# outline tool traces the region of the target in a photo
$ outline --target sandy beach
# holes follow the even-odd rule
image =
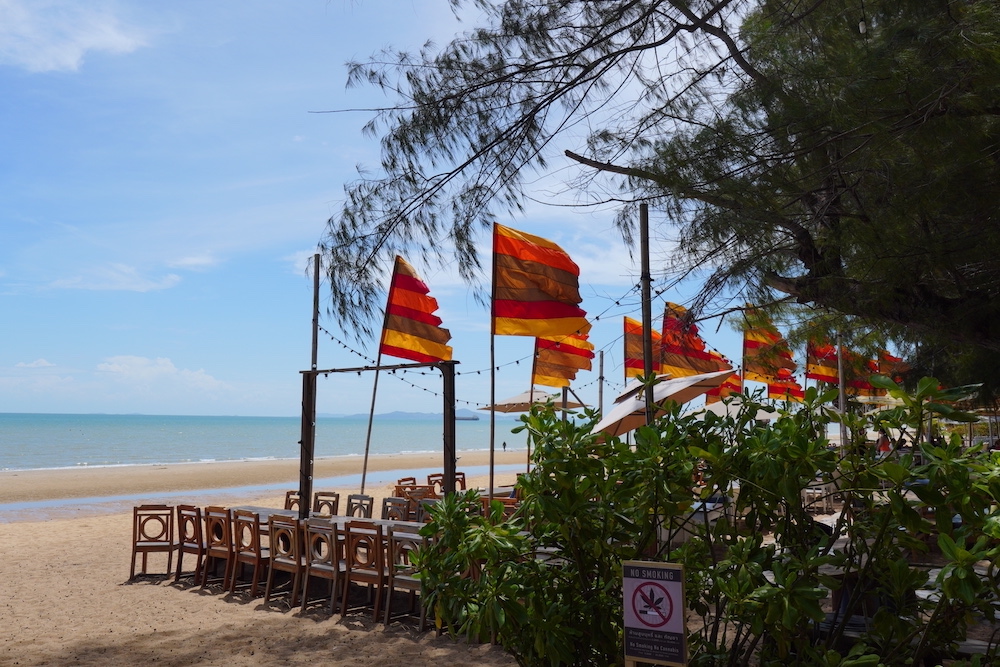
[[[304,614],[278,599],[267,605],[243,592],[232,595],[192,587],[190,579],[144,577],[128,582],[131,547],[131,510],[90,512],[83,502],[69,518],[34,520],[30,509],[0,523],[3,582],[0,622],[4,628],[0,642],[0,665],[248,665],[328,664],[333,665],[516,665],[499,647],[467,644],[416,630],[416,622],[405,618],[387,625],[373,622],[370,611],[349,612],[344,618],[314,607]],[[297,487],[298,461],[250,461],[244,462],[0,473],[0,504],[115,495],[147,495],[156,502],[155,494],[190,490],[199,492],[190,502],[207,505],[207,489],[216,489],[227,504],[282,506],[283,494],[274,492],[241,494],[240,487],[287,483],[288,489]],[[442,467],[439,455],[372,456],[369,470],[400,471]],[[317,460],[316,479],[359,473],[359,458]],[[487,452],[462,452],[459,467],[489,464]],[[523,463],[524,451],[496,453],[496,465]],[[365,488],[379,503],[394,491],[390,482]],[[152,556],[151,572],[165,571],[165,556]],[[497,473],[495,484],[512,484],[517,473]],[[488,476],[470,477],[470,486],[486,486]],[[358,492],[358,488],[333,488],[343,494]],[[182,496],[166,504],[189,502]]]

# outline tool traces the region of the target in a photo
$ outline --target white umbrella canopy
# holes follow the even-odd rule
[[[735,397],[725,401],[720,401],[702,406],[685,412],[685,415],[710,412],[720,417],[737,417],[743,407],[742,399]],[[776,408],[765,406],[757,410],[753,418],[755,421],[772,421],[778,418],[778,412]]]
[[[500,400],[492,406],[488,406],[478,409],[482,410],[507,413],[524,412],[529,412],[535,404],[543,404],[551,400],[557,408],[562,408],[561,394],[557,393],[551,394],[542,390],[533,388],[515,396]],[[581,403],[573,401],[567,401],[566,409],[584,407]]]
[[[724,370],[715,372],[662,380],[653,385],[653,400],[657,414],[666,409],[662,404],[669,400],[679,403],[685,403],[721,385],[735,370]],[[592,433],[602,433],[612,436],[619,436],[646,424],[646,401],[644,392],[629,393],[622,398],[616,399],[616,404],[593,429]]]

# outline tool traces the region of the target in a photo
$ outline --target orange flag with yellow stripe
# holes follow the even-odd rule
[[[624,362],[626,378],[641,376],[644,372],[643,328],[641,322],[629,317],[624,317]],[[651,335],[653,349],[652,372],[660,374],[660,360],[661,334],[653,328]]]
[[[551,241],[497,224],[494,226],[493,331],[497,335],[518,335],[542,337],[559,336],[588,332],[590,328],[585,311],[578,306],[582,301],[579,291],[579,268],[562,248]]]
[[[569,386],[571,380],[575,379],[578,370],[591,370],[592,366],[591,361],[594,357],[594,345],[588,341],[586,334],[575,334],[564,337],[536,337],[532,383],[547,386],[558,387]]]
[[[446,344],[451,338],[450,332],[440,326],[443,321],[434,313],[438,308],[437,300],[429,295],[429,289],[416,272],[402,257],[397,256],[388,294],[384,325],[380,342],[380,353],[423,363],[452,360],[452,348]]]

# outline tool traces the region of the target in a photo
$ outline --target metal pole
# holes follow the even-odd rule
[[[641,285],[642,325],[643,347],[643,373],[647,379],[652,373],[652,352],[651,299],[651,277],[650,270],[648,206],[645,202],[640,207],[640,237],[641,271],[640,281]],[[651,422],[654,414],[653,394],[651,386],[645,393],[646,401],[646,423]]]
[[[365,492],[367,468],[369,459],[370,446],[374,415],[376,404],[377,391],[380,369],[378,368],[381,364],[382,356],[380,345],[380,350],[377,356],[375,372],[367,429],[360,489],[361,495]]]
[[[598,391],[598,410],[603,416],[603,405],[604,375],[604,352],[602,349],[599,353],[599,375],[598,382],[599,380]]]
[[[455,366],[457,362],[451,361],[446,361],[438,364],[442,374],[443,414],[443,452],[444,456],[443,467],[444,475],[443,488],[444,494],[451,494],[455,492],[456,458],[456,401],[455,378]]]
[[[838,333],[837,340],[838,387],[839,391],[838,408],[841,416],[840,427],[841,453],[846,453],[847,449],[846,430],[845,418],[846,406],[845,383],[842,339]]]

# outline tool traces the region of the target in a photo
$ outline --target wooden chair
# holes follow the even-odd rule
[[[322,518],[309,518],[305,524],[305,566],[302,589],[302,611],[306,610],[308,602],[308,591],[310,579],[314,577],[330,580],[330,614],[334,613],[338,593],[344,585],[346,570],[346,565],[342,556],[342,546],[339,539],[336,523]]]
[[[388,566],[386,587],[387,591],[384,622],[387,626],[391,617],[392,595],[394,590],[402,590],[410,592],[410,614],[414,613],[416,593],[420,591],[423,598],[421,579],[416,576],[417,571],[410,558],[413,550],[427,546],[427,539],[416,533],[399,530],[388,527],[386,533],[386,542]],[[423,631],[426,624],[426,609],[421,598],[419,621],[419,632]]]
[[[229,589],[230,593],[235,593],[239,576],[244,565],[251,565],[250,595],[256,598],[261,573],[269,559],[269,548],[262,546],[262,534],[259,514],[246,510],[237,510],[233,512],[234,541],[234,557]]]
[[[372,518],[373,506],[374,499],[370,496],[361,494],[350,494],[347,498],[347,507],[346,516],[350,517],[367,518]]]
[[[301,499],[298,490],[291,490],[286,492],[285,497],[284,510],[298,510],[300,507]]]
[[[424,523],[430,522],[432,517],[431,516],[430,509],[439,502],[439,499],[431,498],[425,498],[420,501],[417,507],[416,517],[413,520]]]
[[[336,492],[332,492],[316,491],[314,495],[312,508],[312,512],[319,514],[337,515],[339,511],[339,502],[340,494]]]
[[[409,521],[409,503],[406,498],[388,497],[383,500],[381,515],[381,519],[387,520]]]
[[[416,485],[416,477],[404,477],[397,480],[397,485]]]
[[[383,532],[380,525],[370,521],[347,521],[344,528],[344,550],[345,572],[341,611],[342,616],[346,613],[351,583],[367,584],[370,590],[374,588],[374,619],[378,621],[382,598],[387,577],[384,549]]]
[[[397,487],[397,495],[406,498],[409,502],[409,514],[410,520],[418,520],[419,509],[420,501],[426,498],[438,498],[433,486],[427,485],[410,485]]]
[[[209,506],[204,510],[206,547],[201,580],[201,586],[203,590],[209,583],[209,574],[213,567],[217,567],[219,561],[224,561],[223,573],[221,579],[223,590],[228,590],[230,575],[233,567],[234,555],[232,513],[227,507]]]
[[[433,487],[436,495],[444,495],[444,473],[435,473],[427,475],[427,485]],[[455,472],[455,490],[466,490],[466,477],[464,472]]]
[[[130,580],[135,577],[136,556],[142,554],[142,574],[147,574],[147,559],[149,553],[167,553],[167,575],[172,571],[173,554],[177,547],[174,541],[174,507],[165,505],[142,505],[133,508],[133,540],[130,576]]]
[[[206,545],[203,530],[203,521],[201,508],[189,505],[177,505],[177,514],[178,548],[177,567],[175,577],[175,582],[179,581],[183,570],[183,557],[185,553],[194,555],[196,560],[193,576],[193,584],[197,586],[200,582],[202,568],[206,550]]]
[[[290,573],[292,577],[290,593],[290,606],[294,607],[297,603],[302,575],[305,569],[305,560],[302,554],[303,541],[301,523],[298,519],[282,515],[272,514],[268,521],[270,541],[270,557],[269,568],[265,593],[265,603],[269,602],[272,593],[274,575],[277,570]]]
[[[433,487],[435,494],[440,495],[444,495],[444,474],[442,473],[427,474],[427,485]]]

